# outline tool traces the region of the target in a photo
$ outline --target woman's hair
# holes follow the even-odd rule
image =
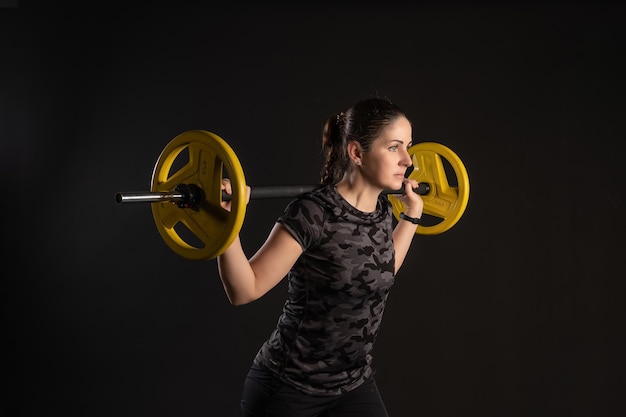
[[[321,183],[325,185],[338,183],[343,177],[350,165],[350,159],[348,154],[347,145],[352,141],[356,141],[360,146],[362,151],[366,152],[370,150],[372,142],[379,137],[384,128],[400,117],[406,117],[405,112],[386,98],[376,97],[368,98],[358,102],[346,111],[338,113],[330,117],[324,124],[322,140],[322,149],[324,156],[324,162],[321,174]]]

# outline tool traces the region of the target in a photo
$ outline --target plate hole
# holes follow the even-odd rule
[[[174,230],[179,237],[187,244],[197,249],[201,249],[205,247],[204,243],[182,222],[178,222],[174,227]]]

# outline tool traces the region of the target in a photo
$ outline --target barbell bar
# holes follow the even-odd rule
[[[120,192],[116,193],[116,200],[118,204],[127,203],[146,203],[171,202],[175,203],[182,208],[196,208],[202,198],[202,190],[196,184],[179,184],[173,192]],[[312,191],[320,186],[318,185],[288,185],[286,186],[260,186],[252,187],[250,191],[250,200],[295,197],[301,194]],[[420,183],[413,191],[421,195],[427,195],[430,190],[430,185],[426,183]],[[401,190],[383,190],[382,194],[386,195],[393,194],[401,194],[405,191]],[[222,196],[222,201],[230,201],[230,195],[223,191]]]
[[[217,257],[228,248],[242,227],[246,208],[246,184],[243,169],[235,153],[225,140],[214,133],[204,130],[191,130],[180,134],[171,140],[162,151],[154,167],[150,192],[118,192],[115,196],[117,203],[151,203],[152,214],[158,231],[165,242],[173,251],[184,258],[194,260],[208,260]],[[422,196],[424,203],[423,218],[429,216],[440,221],[431,225],[419,224],[416,234],[432,235],[445,232],[458,222],[464,212],[469,200],[469,178],[465,167],[460,159],[452,150],[441,144],[433,142],[421,142],[409,148],[413,164],[412,169],[407,170],[407,176],[418,181],[419,185],[414,191]],[[250,199],[277,198],[293,197],[312,190],[320,185],[294,186],[251,186]],[[399,214],[406,209],[403,202],[397,196],[403,190],[384,190],[392,205],[394,215],[399,221]],[[229,177],[233,194],[228,195],[220,189],[223,177]],[[456,178],[456,185],[450,184],[443,160],[447,161]],[[188,160],[177,170],[175,164],[183,151],[187,151]],[[221,201],[231,200],[231,211],[221,208]]]

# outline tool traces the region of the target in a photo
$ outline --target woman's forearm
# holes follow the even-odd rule
[[[400,219],[393,232],[394,241],[395,259],[395,269],[397,273],[404,261],[416,232],[417,225],[406,220]],[[416,210],[407,209],[405,213],[408,216],[415,218],[420,218],[422,215],[422,209]]]
[[[238,235],[228,249],[222,254],[217,257],[218,269],[221,280],[227,296],[231,304],[236,305],[246,304],[254,300],[255,275],[247,257],[243,250],[239,236]]]

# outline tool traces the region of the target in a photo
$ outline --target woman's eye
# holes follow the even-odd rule
[[[391,146],[389,149],[389,150],[394,152],[397,151],[398,147],[399,146]]]

